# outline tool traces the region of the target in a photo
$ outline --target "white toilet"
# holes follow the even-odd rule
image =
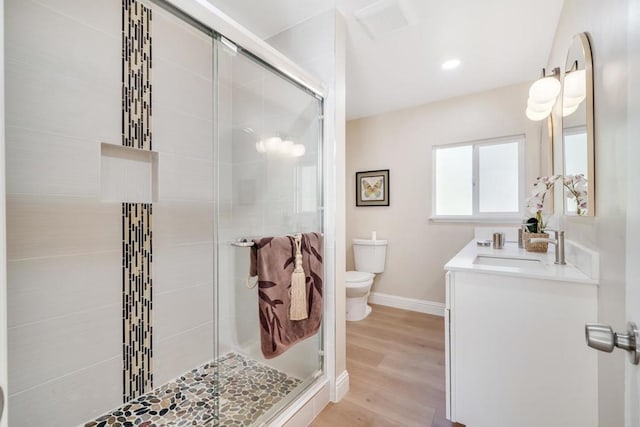
[[[375,277],[375,273],[380,273],[384,271],[387,245],[387,240],[376,240],[352,239],[356,271],[346,271],[346,320],[351,321],[358,321],[367,317],[371,311],[371,307],[367,303],[369,293]]]

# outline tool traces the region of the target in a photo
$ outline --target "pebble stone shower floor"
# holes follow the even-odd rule
[[[289,393],[299,384],[300,380],[289,376],[277,370],[264,365],[236,353],[230,353],[221,357],[217,363],[213,362],[193,370],[105,415],[85,424],[85,427],[114,427],[207,426],[248,426]],[[216,369],[219,365],[219,383],[216,389]],[[218,402],[220,406],[216,411]]]

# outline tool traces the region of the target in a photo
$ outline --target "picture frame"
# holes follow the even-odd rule
[[[390,206],[389,169],[385,170],[377,170],[356,172],[356,206]]]

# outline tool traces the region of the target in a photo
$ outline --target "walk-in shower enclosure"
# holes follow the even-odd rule
[[[323,373],[322,330],[272,360],[261,357],[257,290],[248,276],[250,250],[237,240],[306,232],[323,232],[322,149],[323,97],[287,71],[266,62],[264,58],[164,2],[124,0],[5,0],[5,60],[6,116],[9,421],[11,426],[138,425],[265,425]]]

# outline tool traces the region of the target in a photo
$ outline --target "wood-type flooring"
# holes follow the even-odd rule
[[[372,305],[373,311],[366,319],[358,322],[347,322],[347,369],[349,373],[350,391],[338,404],[330,403],[310,426],[316,427],[363,427],[367,426],[384,427],[390,426],[417,427],[455,427],[445,417],[445,382],[444,319],[441,317],[376,305]]]

